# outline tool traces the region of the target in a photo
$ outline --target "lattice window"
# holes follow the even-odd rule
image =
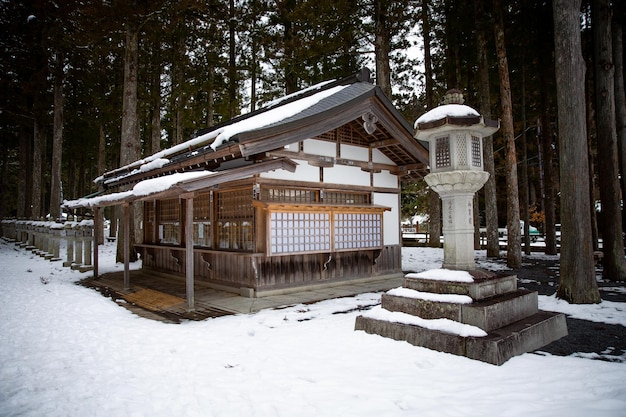
[[[480,143],[480,138],[476,136],[472,136],[472,147],[471,151],[472,161],[472,166],[477,167],[481,167],[482,165],[482,155]]]
[[[337,251],[344,250],[374,248],[379,248],[382,244],[382,238],[381,234],[382,228],[382,215],[379,213],[334,213],[334,246]]]
[[[210,192],[206,194],[202,194],[196,197],[193,202],[194,206],[193,209],[194,213],[193,226],[193,237],[194,245],[201,246],[210,247],[212,246],[211,231],[211,197]]]
[[[301,202],[313,202],[317,201],[317,192],[313,190],[286,188],[263,188],[261,191],[261,199],[267,201]]]
[[[325,203],[336,204],[352,204],[359,205],[370,204],[370,193],[352,193],[342,192],[328,191],[324,193],[324,197],[323,199]]]
[[[217,204],[217,231],[218,247],[224,249],[228,249],[249,251],[253,250],[253,237],[254,211],[252,205],[252,189],[247,188],[239,190],[216,192]]]
[[[448,136],[436,138],[435,155],[435,162],[436,168],[442,168],[451,166],[450,142]]]
[[[178,199],[171,199],[159,201],[157,206],[158,216],[158,239],[160,243],[171,244],[180,244],[180,203]]]
[[[281,254],[305,252],[311,252],[330,251],[331,240],[330,213],[310,212],[272,212],[270,215],[270,250],[271,254]]]
[[[158,243],[153,241],[155,222],[155,203],[151,201],[144,202],[144,242],[149,243]]]
[[[456,135],[456,146],[458,158],[458,165],[463,167],[468,165],[467,156],[467,144],[466,137],[465,133],[460,133]]]

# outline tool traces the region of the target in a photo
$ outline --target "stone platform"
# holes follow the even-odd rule
[[[538,349],[567,335],[566,319],[563,314],[540,311],[538,307],[537,292],[517,289],[517,279],[516,275],[498,276],[483,272],[474,274],[474,282],[445,281],[422,278],[404,277],[402,288],[414,291],[404,291],[402,295],[382,294],[382,309],[394,312],[400,312],[425,319],[447,319],[477,327],[486,332],[488,336],[480,337],[466,337],[413,325],[387,321],[372,317],[360,316],[356,319],[355,330],[362,330],[368,333],[408,342],[414,345],[467,357],[499,366],[514,356]],[[429,300],[429,294],[439,294],[469,296],[472,303],[465,303]]]

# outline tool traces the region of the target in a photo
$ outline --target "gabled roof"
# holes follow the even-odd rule
[[[424,146],[413,138],[413,128],[395,108],[379,87],[371,83],[369,70],[365,69],[345,79],[322,83],[270,103],[257,111],[240,116],[222,124],[196,132],[195,137],[183,143],[123,167],[106,173],[95,181],[102,183],[105,189],[134,184],[143,180],[179,172],[203,169],[217,171],[252,163],[256,160],[267,158],[266,152],[280,149],[289,144],[310,138],[323,138],[325,134],[341,127],[350,126],[359,145],[378,148],[399,167],[399,171],[409,173],[419,169],[423,170],[428,162],[428,152]]]

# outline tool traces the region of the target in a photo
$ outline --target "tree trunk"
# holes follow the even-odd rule
[[[32,178],[31,217],[34,219],[38,219],[42,217],[42,171],[43,161],[42,157],[46,149],[45,142],[45,132],[41,122],[35,117],[34,126],[34,134],[32,172]]]
[[[152,107],[151,128],[150,153],[154,154],[160,151],[161,147],[160,143],[161,139],[161,90],[160,86],[161,70],[160,64],[158,65],[153,76],[152,91]]]
[[[543,204],[545,219],[545,253],[551,255],[557,255],[556,238],[556,230],[555,225],[556,221],[555,196],[555,175],[553,163],[554,154],[553,141],[553,130],[551,120],[549,113],[549,99],[548,94],[549,88],[546,81],[548,76],[544,74],[541,78],[541,144],[544,161],[542,166],[543,172],[544,189]]]
[[[429,8],[429,0],[422,0],[422,26],[424,49],[425,84],[425,88],[426,110],[430,110],[435,107],[434,98],[434,84],[431,54],[431,42]]]
[[[120,161],[120,166],[124,166],[139,159],[140,155],[140,141],[139,132],[137,88],[138,84],[137,76],[138,72],[138,40],[139,30],[129,24],[126,30],[126,39],[124,63],[124,78],[122,111]],[[123,262],[124,258],[124,238],[123,222],[120,222],[117,243],[117,254],[116,258],[117,262]],[[134,247],[134,230],[130,230],[129,234],[131,241],[129,246],[130,250],[129,257],[130,261],[135,261],[137,257]],[[134,229],[134,222],[131,218],[130,227]],[[134,210],[130,210],[131,216]]]
[[[62,158],[63,136],[63,107],[64,103],[63,90],[63,80],[64,76],[63,69],[63,57],[61,53],[57,53],[55,59],[54,86],[53,98],[54,102],[53,137],[51,172],[50,215],[52,220],[60,218],[61,214],[61,170]]]
[[[598,303],[600,298],[596,280],[590,232],[591,228],[589,212],[589,195],[583,191],[589,189],[589,183],[586,138],[584,91],[584,64],[582,59],[579,17],[580,1],[562,0],[553,0],[555,50],[555,65],[557,94],[561,184],[561,217],[562,229],[561,240],[560,277],[557,297],[572,303]]]
[[[522,102],[521,111],[522,123],[521,146],[522,155],[520,187],[520,197],[522,204],[522,216],[524,223],[523,232],[524,254],[531,255],[531,244],[529,232],[530,230],[529,215],[529,185],[527,141],[527,137],[526,133],[527,129],[526,108],[526,85],[525,78],[526,66],[523,54],[522,59],[522,68],[521,72],[522,82],[522,91],[521,95]]]
[[[596,108],[596,123],[598,154],[598,159],[603,162],[598,165],[598,175],[599,179],[603,227],[602,231],[604,258],[603,278],[620,282],[626,280],[626,262],[624,258],[624,246],[622,232],[622,219],[620,205],[620,193],[617,138],[616,128],[614,90],[614,68],[612,60],[611,29],[611,12],[608,0],[596,0],[592,6],[592,22],[594,37],[594,57],[596,82],[595,86]]]
[[[597,177],[595,173],[595,169],[597,154],[595,147],[595,110],[593,97],[594,81],[593,58],[587,58],[588,60],[585,65],[585,100],[586,112],[587,134],[587,152],[589,157],[589,161],[588,165],[589,169],[589,200],[590,204],[589,209],[592,230],[591,232],[593,251],[599,251],[599,229],[598,224],[599,220],[597,214],[595,200],[597,193]]]
[[[487,238],[487,257],[494,258],[499,257],[498,219],[495,174],[495,167],[493,153],[493,140],[492,136],[483,138],[483,151],[484,167],[485,171],[489,173],[489,177],[484,187],[485,207],[485,218]],[[489,64],[487,56],[486,23],[483,19],[487,19],[484,9],[483,0],[475,0],[475,15],[478,61],[480,112],[484,117],[491,118],[491,111],[489,85]]]
[[[214,74],[215,70],[213,64],[209,62],[209,76],[208,74],[209,82],[208,98],[207,109],[207,127],[210,127],[214,125],[214,97],[215,81],[214,83],[215,78]]]
[[[238,88],[237,83],[237,77],[236,58],[235,51],[236,41],[235,37],[236,33],[236,24],[234,0],[229,0],[229,12],[230,16],[229,23],[229,65],[228,69],[229,83],[228,87],[229,95],[229,107],[230,119],[234,118],[238,113],[237,96],[237,92]]]
[[[391,99],[392,95],[391,82],[391,75],[389,58],[390,52],[390,36],[387,24],[387,13],[388,5],[387,0],[374,0],[375,14],[374,19],[375,29],[375,41],[374,39],[375,53],[376,83],[387,97]]]
[[[105,170],[106,150],[106,137],[104,128],[104,124],[102,120],[100,120],[99,129],[98,153],[97,160],[97,168],[96,168],[98,176],[103,174]],[[104,210],[101,210],[100,223],[96,226],[100,228],[100,232],[98,235],[98,244],[104,244]]]
[[[519,201],[517,165],[517,161],[515,145],[510,84],[504,29],[503,7],[500,0],[494,0],[494,10],[496,18],[494,28],[500,86],[501,112],[501,130],[505,144],[505,159],[507,200],[507,266],[514,269],[521,267],[521,247]]]
[[[436,192],[431,189],[428,190],[429,212],[429,246],[435,248],[439,248],[441,245],[440,237],[441,239],[441,201],[439,196]]]
[[[31,139],[32,135],[26,132],[25,128],[21,128],[19,134],[19,164],[20,172],[30,172],[32,168],[30,164],[31,144]],[[28,194],[27,179],[27,175],[19,175],[18,178],[16,215],[18,219],[23,219],[27,217],[27,208],[30,204],[30,197]]]
[[[619,153],[619,161],[621,176],[621,188],[622,196],[626,196],[626,100],[624,84],[623,43],[623,27],[621,21],[618,17],[619,13],[624,11],[623,6],[621,11],[615,3],[615,15],[612,22],[612,46],[613,58],[615,69],[614,77],[616,126],[616,130]],[[626,226],[624,215],[626,211],[622,210],[622,227]]]

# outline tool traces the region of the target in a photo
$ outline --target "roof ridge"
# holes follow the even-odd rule
[[[371,77],[371,72],[367,67],[363,67],[357,72],[341,79],[337,79],[332,81],[324,81],[299,91],[286,96],[275,104],[271,104],[260,108],[252,112],[240,115],[233,118],[210,127],[196,130],[193,135],[188,139],[193,139],[229,125],[239,122],[263,113],[275,108],[282,106],[332,88],[342,85],[349,85],[358,82],[362,82],[373,83]],[[313,88],[319,85],[319,88]]]

